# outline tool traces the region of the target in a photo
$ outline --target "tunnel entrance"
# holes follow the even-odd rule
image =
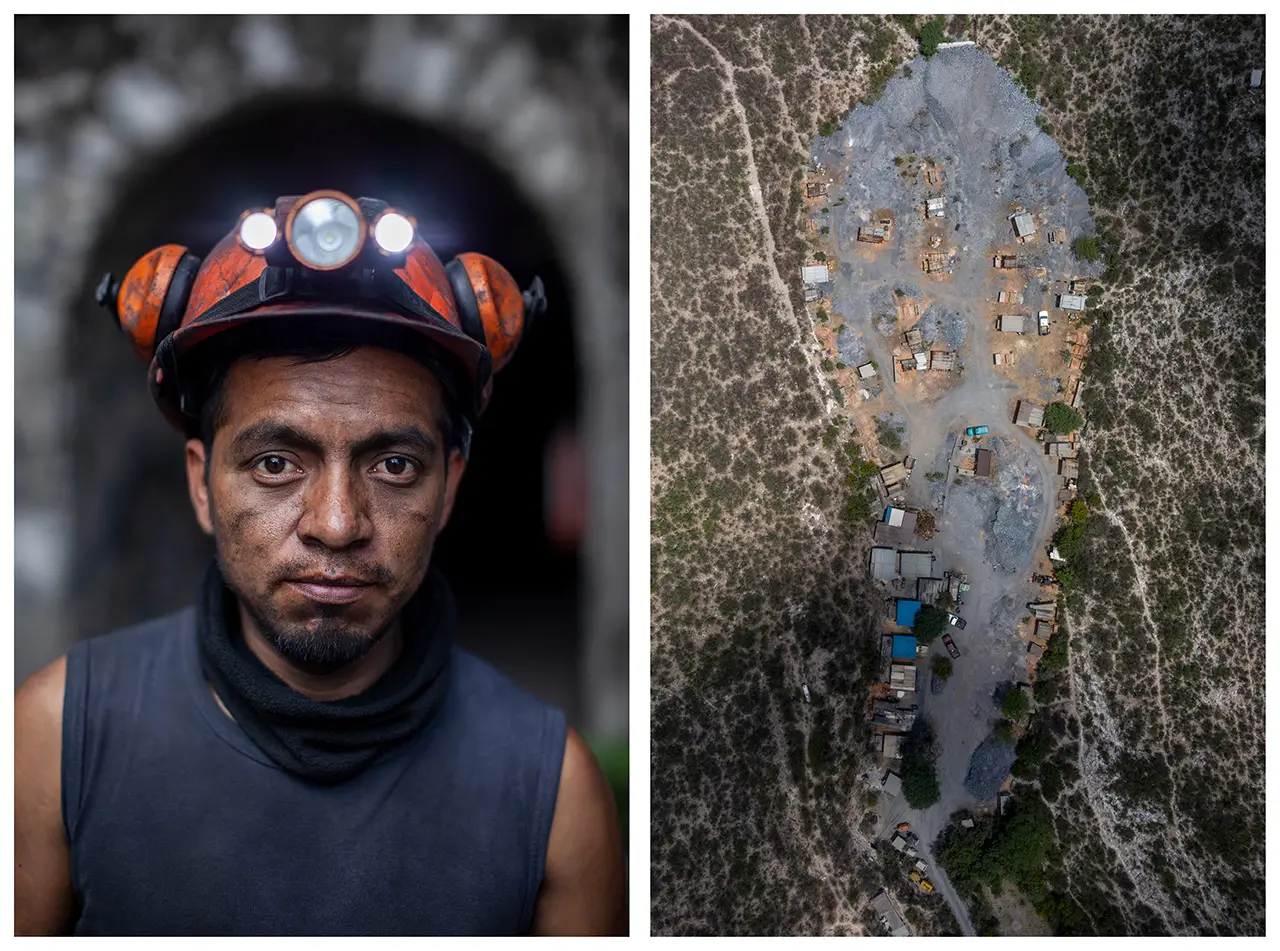
[[[577,545],[547,530],[547,458],[573,458],[554,451],[574,429],[579,396],[571,291],[545,223],[503,170],[454,132],[346,101],[289,99],[245,108],[206,128],[126,181],[96,243],[73,325],[67,370],[74,389],[75,536],[72,574],[76,636],[86,638],[179,608],[192,601],[213,546],[199,531],[187,501],[181,438],[164,423],[146,392],[145,371],[105,312],[93,305],[93,288],[106,269],[122,275],[138,256],[163,243],[180,243],[203,255],[233,226],[242,209],[271,205],[277,196],[334,187],[354,196],[378,197],[414,212],[426,239],[444,261],[463,251],[480,251],[501,261],[523,287],[537,274],[545,283],[551,310],[528,332],[511,364],[496,378],[493,401],[477,428],[472,457],[451,522],[438,543],[435,557],[459,599],[464,645],[495,663],[518,683],[572,714],[578,708],[579,584]]]

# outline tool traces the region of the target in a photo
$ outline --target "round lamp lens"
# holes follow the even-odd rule
[[[241,241],[249,248],[255,251],[264,250],[272,245],[276,239],[278,232],[274,217],[264,212],[255,212],[245,217],[241,225],[240,232]]]
[[[345,263],[357,253],[361,237],[360,222],[355,211],[345,203],[333,198],[316,198],[297,210],[292,223],[292,243],[295,251],[304,263],[320,268],[333,268]]]
[[[391,253],[399,253],[405,250],[413,240],[413,225],[406,217],[394,212],[386,212],[378,220],[374,230],[375,239],[380,247],[385,251]]]

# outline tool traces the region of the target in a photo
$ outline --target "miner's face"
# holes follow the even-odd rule
[[[203,530],[213,535],[223,576],[267,641],[290,663],[319,672],[336,670],[358,659],[384,634],[424,578],[437,535],[448,520],[465,463],[458,450],[444,451],[443,394],[438,380],[413,358],[381,348],[365,347],[328,361],[305,363],[291,357],[238,360],[223,381],[221,412],[211,445],[205,478],[205,446],[197,439],[187,443],[188,478],[193,505]]]

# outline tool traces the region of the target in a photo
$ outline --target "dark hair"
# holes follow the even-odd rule
[[[467,423],[459,407],[459,375],[450,357],[432,341],[415,331],[390,325],[355,325],[349,319],[313,318],[280,318],[242,325],[219,334],[202,346],[189,372],[197,386],[199,421],[198,435],[206,449],[206,472],[214,435],[225,421],[224,383],[232,366],[240,359],[291,358],[302,364],[323,362],[339,358],[363,346],[376,346],[404,353],[420,362],[439,380],[443,393],[442,408],[438,420],[446,459],[453,448],[461,447],[460,435]],[[305,320],[305,328],[298,327]]]

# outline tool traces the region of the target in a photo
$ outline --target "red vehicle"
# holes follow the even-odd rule
[[[958,658],[960,655],[960,651],[949,634],[944,634],[942,640],[952,658]]]

